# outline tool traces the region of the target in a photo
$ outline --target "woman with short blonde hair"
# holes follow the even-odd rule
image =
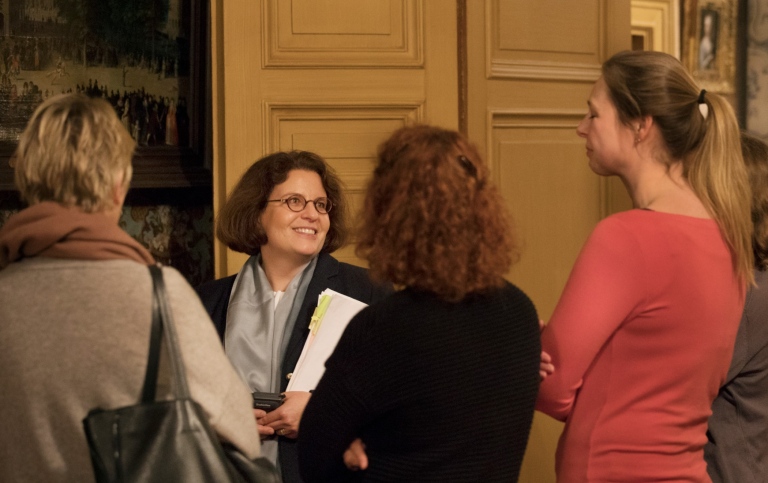
[[[77,206],[88,213],[115,207],[115,201],[112,196],[115,186],[121,185],[127,190],[132,174],[131,161],[135,147],[135,143],[117,118],[112,107],[104,99],[81,96],[59,96],[41,106],[30,121],[25,133],[21,137],[12,162],[15,168],[15,180],[23,200],[30,205],[44,201],[53,201],[66,206]]]
[[[147,362],[152,321],[152,280],[147,266],[155,263],[149,251],[117,226],[131,174],[131,157],[135,145],[107,102],[74,93],[52,97],[38,107],[21,136],[14,158],[16,184],[29,207],[10,217],[0,229],[0,375],[4,395],[0,423],[8,437],[0,438],[0,481],[94,481],[94,475],[82,420],[94,408],[111,409],[139,403]],[[217,435],[253,458],[261,451],[249,393],[223,353],[212,325],[193,289],[176,269],[164,266],[162,270],[192,399],[201,405]],[[171,399],[167,366],[160,366],[158,399]]]

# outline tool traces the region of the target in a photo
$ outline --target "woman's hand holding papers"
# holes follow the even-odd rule
[[[259,426],[259,431],[263,438],[270,429],[273,432],[267,435],[275,434],[294,439],[298,437],[299,423],[302,415],[312,393],[301,391],[286,391],[284,401],[277,409],[264,414],[262,417],[257,417],[257,423]]]

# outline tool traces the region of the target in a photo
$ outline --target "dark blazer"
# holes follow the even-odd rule
[[[331,289],[370,305],[384,298],[393,292],[391,285],[383,286],[372,283],[365,269],[338,261],[328,254],[320,254],[312,277],[303,300],[287,346],[281,369],[283,376],[281,382],[281,392],[285,390],[291,375],[300,355],[309,332],[308,326],[320,293],[326,289]],[[215,325],[222,343],[224,338],[229,300],[236,276],[234,275],[200,285],[196,290]],[[284,483],[298,483],[302,481],[299,475],[296,440],[279,436],[279,446],[280,464]]]

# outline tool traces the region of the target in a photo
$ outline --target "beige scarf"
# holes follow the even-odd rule
[[[149,266],[155,262],[151,254],[140,244],[126,233],[111,219],[105,213],[86,213],[75,207],[66,207],[54,202],[41,202],[11,216],[0,230],[0,269],[22,258],[39,256],[43,257],[92,260],[130,259]]]

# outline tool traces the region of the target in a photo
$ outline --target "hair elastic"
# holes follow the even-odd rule
[[[703,118],[706,120],[708,116],[709,108],[706,102],[705,98],[706,90],[702,89],[699,94],[697,102],[698,104],[698,108]]]
[[[468,158],[463,155],[458,156],[458,160],[466,172],[472,177],[477,178],[477,169]]]

